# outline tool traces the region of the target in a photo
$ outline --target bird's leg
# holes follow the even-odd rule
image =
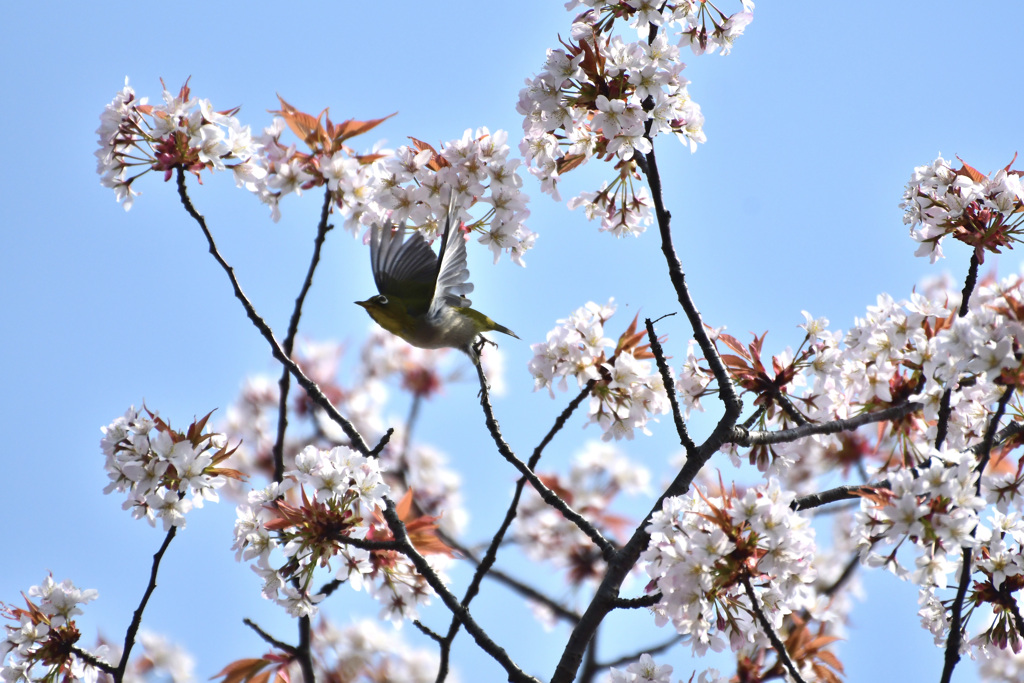
[[[488,344],[498,349],[498,344],[487,338],[482,335],[478,335],[478,339],[474,343],[474,347],[478,354],[482,351],[483,347]]]
[[[489,344],[497,348],[497,344],[482,335],[478,335],[477,339],[471,344],[471,357],[477,367],[478,372],[481,382],[481,388],[478,397],[482,397],[485,390],[490,391],[490,384],[485,375],[481,361],[481,354],[485,345]]]

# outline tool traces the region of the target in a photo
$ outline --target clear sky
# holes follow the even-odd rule
[[[144,399],[177,425],[232,402],[246,376],[278,371],[172,190],[154,175],[144,180],[133,210],[125,214],[94,174],[97,118],[128,75],[138,94],[159,100],[161,76],[175,90],[190,75],[193,93],[224,109],[241,104],[240,119],[257,131],[270,122],[278,93],[306,112],[330,107],[333,120],[399,114],[359,141],[366,147],[382,137],[394,148],[411,136],[437,144],[480,126],[521,133],[516,94],[574,17],[555,1],[464,2],[141,3],[8,3],[0,48],[5,144],[0,262],[2,467],[0,600],[13,602],[48,571],[101,593],[79,622],[88,644],[97,630],[119,640],[142,591],[150,562],[164,535],[122,512],[115,497],[105,497],[99,428]],[[657,139],[679,255],[706,322],[740,337],[769,330],[767,350],[798,344],[803,309],[843,330],[882,292],[904,299],[922,277],[947,271],[959,282],[966,271],[968,250],[949,245],[946,260],[934,266],[916,257],[897,205],[913,167],[955,154],[985,173],[1004,166],[1023,148],[1019,55],[1024,4],[1008,0],[986,3],[759,3],[752,23],[729,57],[687,57],[691,96],[702,105],[708,142],[692,155],[672,139]],[[524,270],[470,245],[474,305],[515,330],[524,341],[506,340],[508,394],[496,404],[506,436],[518,451],[529,452],[568,399],[531,391],[529,344],[542,340],[555,321],[588,301],[615,299],[621,309],[610,330],[619,334],[636,311],[653,318],[676,310],[655,233],[617,241],[549,197],[528,177],[532,229],[540,235]],[[239,621],[250,616],[289,641],[295,633],[279,609],[259,597],[259,581],[229,554],[234,507],[227,503],[191,513],[186,531],[172,545],[145,626],[178,640],[198,658],[197,676],[208,677],[234,657],[260,655],[265,648]],[[282,222],[271,224],[265,207],[220,174],[192,193],[253,301],[276,330],[283,330],[306,265],[320,204],[318,192],[284,200]],[[878,574],[866,580],[867,599],[855,612],[851,640],[839,648],[851,680],[934,680],[942,655],[918,624],[915,587]],[[426,406],[417,436],[448,453],[466,480],[471,540],[487,537],[511,490],[513,474],[489,446],[472,383],[452,388]],[[351,302],[373,293],[366,249],[340,230],[331,235],[300,331],[309,338],[361,343],[369,320]],[[549,677],[564,638],[541,635],[517,599],[496,588],[476,609],[531,673]],[[663,478],[677,446],[667,419],[648,437],[621,446]],[[465,638],[455,655],[464,680],[499,680],[499,670]],[[553,450],[548,468],[562,467],[585,440],[601,436],[577,418]],[[564,182],[563,199],[596,187],[611,173],[593,163]],[[659,326],[677,360],[685,356],[685,322],[678,315]],[[661,657],[685,680],[694,666],[685,647]],[[336,620],[366,604],[341,591],[328,607]],[[1020,268],[1019,254],[986,261],[1004,275]],[[548,570],[519,561],[510,565],[539,581]],[[975,680],[971,662],[963,662],[956,680]],[[401,419],[408,407],[398,395],[391,413]]]

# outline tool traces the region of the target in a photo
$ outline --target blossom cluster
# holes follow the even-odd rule
[[[644,187],[635,187],[639,180],[637,156],[651,152],[653,138],[661,133],[674,134],[693,151],[706,140],[700,107],[689,97],[687,80],[680,75],[686,65],[679,60],[680,46],[689,45],[697,55],[720,48],[723,55],[729,53],[733,41],[752,19],[753,3],[745,0],[742,11],[727,17],[708,2],[689,1],[655,4],[645,0],[618,2],[587,0],[584,4],[592,8],[574,20],[569,40],[562,40],[562,48],[548,50],[545,68],[520,91],[517,111],[524,116],[524,137],[519,148],[531,171],[542,183],[542,190],[559,199],[558,183],[562,175],[595,157],[616,162],[617,176],[611,184],[605,183],[599,191],[583,193],[570,202],[570,208],[584,207],[589,219],[601,217],[602,229],[618,236],[640,234],[651,221],[651,200]],[[616,22],[629,21],[640,34],[640,40],[630,41],[615,33]],[[570,9],[580,2],[569,2]]]
[[[641,343],[647,331],[637,332],[636,317],[616,343],[604,336],[604,326],[616,310],[611,300],[603,306],[590,302],[558,322],[558,326],[547,333],[545,342],[532,345],[533,357],[528,364],[536,389],[547,388],[553,397],[556,382],[561,390],[567,389],[567,377],[575,377],[581,388],[591,382],[589,413],[590,423],[597,423],[603,431],[603,439],[632,439],[636,428],[648,435],[647,423],[653,416],[668,413],[669,404],[662,377],[655,366],[647,360],[653,358],[648,346]]]
[[[730,374],[748,391],[758,396],[758,404],[772,408],[759,413],[760,428],[793,426],[797,418],[812,422],[828,422],[919,400],[922,410],[890,424],[877,447],[864,443],[863,432],[818,436],[802,442],[755,448],[757,462],[768,472],[783,473],[798,463],[805,471],[840,466],[845,470],[861,457],[879,457],[878,466],[888,469],[925,462],[936,436],[942,395],[952,388],[946,447],[963,450],[980,443],[996,402],[1008,387],[1020,387],[1022,372],[1021,343],[1024,339],[1024,279],[1014,275],[1000,282],[988,281],[974,291],[968,312],[960,317],[959,293],[940,282],[926,283],[907,300],[898,301],[883,293],[847,333],[829,330],[829,321],[804,312],[805,337],[797,352],[787,350],[772,357],[770,373],[762,362],[729,365]],[[700,399],[716,390],[710,370],[691,354],[679,375],[686,379],[677,385],[684,406],[700,409]],[[755,367],[760,369],[759,383],[748,382]],[[760,349],[761,338],[751,348]]]
[[[464,355],[417,349],[374,325],[358,352],[358,365],[352,381],[339,382],[343,348],[336,343],[305,340],[296,346],[295,361],[360,433],[378,439],[384,432],[384,408],[388,401],[390,381],[396,381],[418,401],[434,397],[448,384],[460,380],[464,367],[448,365],[451,359],[463,360]],[[446,456],[434,447],[408,437],[407,427],[400,424],[378,457],[385,482],[397,496],[411,487],[415,492],[417,506],[426,514],[440,517],[439,526],[448,534],[459,534],[469,519],[462,500],[460,475],[449,467]],[[236,401],[228,409],[224,429],[233,441],[241,441],[234,458],[246,472],[262,474],[269,481],[274,473],[273,457],[280,400],[279,387],[269,376],[259,375],[248,377]],[[296,454],[311,444],[328,449],[340,445],[352,445],[347,435],[299,388],[294,389],[288,409],[289,431],[281,452],[286,467],[292,468]],[[494,389],[502,384],[502,375],[495,361],[501,357],[498,350],[486,348],[481,358]],[[232,490],[236,498],[244,500],[246,491]]]
[[[963,548],[971,548],[978,559],[972,570],[974,578],[967,600],[974,605],[990,604],[994,616],[971,642],[990,659],[996,650],[1009,648],[1018,653],[1024,648],[1024,635],[1013,615],[1017,607],[1014,594],[1024,588],[1024,523],[1021,519],[1021,496],[1011,487],[1020,487],[1019,472],[1002,472],[984,476],[985,486],[980,486],[976,460],[971,452],[934,451],[927,467],[890,473],[889,488],[863,494],[857,521],[857,538],[862,560],[869,566],[883,566],[920,587],[921,624],[932,632],[940,646],[949,628],[947,611],[936,593],[950,586],[950,579],[962,571]],[[914,571],[903,567],[896,553],[913,547]],[[980,520],[980,513],[992,505],[987,525]]]
[[[799,420],[822,423],[918,402],[920,407],[898,419],[835,435],[818,435],[790,443],[754,446],[748,456],[771,475],[782,477],[789,489],[816,488],[827,472],[859,472],[868,486],[862,492],[861,510],[849,530],[862,559],[868,566],[883,566],[920,587],[921,623],[943,644],[949,629],[949,604],[939,593],[956,590],[951,578],[961,573],[964,547],[975,555],[967,604],[992,608],[990,618],[977,609],[968,610],[967,619],[982,620],[965,642],[975,655],[1001,658],[1024,645],[1021,630],[1013,616],[1017,595],[1024,586],[1024,563],[1020,563],[1024,496],[1022,461],[1011,456],[1021,438],[1007,435],[988,452],[983,445],[985,434],[1002,426],[992,424],[999,403],[1006,400],[1011,415],[1019,415],[1024,333],[1024,279],[1017,274],[999,281],[987,277],[972,293],[967,307],[961,310],[960,294],[945,281],[927,282],[903,302],[882,294],[846,334],[829,330],[828,321],[805,314],[805,338],[797,352],[786,351],[773,357],[771,364],[754,362],[763,337],[751,345],[743,362],[726,359],[727,370],[744,389],[759,396],[758,426],[766,430],[793,427]],[[712,390],[709,370],[691,356],[681,374],[691,381],[679,383],[684,402],[698,407],[699,398]],[[944,425],[941,450],[934,446]],[[740,463],[735,446],[729,453]]]
[[[238,184],[253,183],[265,177],[265,170],[250,161],[260,148],[252,138],[250,128],[241,125],[234,115],[238,108],[222,112],[215,111],[208,100],[193,98],[187,82],[175,95],[164,88],[162,105],[148,104],[148,98],[138,98],[126,79],[124,87],[104,109],[98,130],[97,170],[103,186],[113,189],[118,202],[123,202],[124,210],[129,210],[139,192],[132,186],[137,179],[150,171],[162,171],[166,180],[170,178],[174,168],[181,167],[197,176],[204,170],[232,170]]]
[[[571,507],[603,532],[620,533],[626,531],[627,520],[611,511],[611,506],[621,493],[632,494],[647,492],[651,475],[646,468],[626,456],[615,446],[600,442],[589,442],[574,456],[568,475],[539,474],[541,481]],[[604,573],[605,564],[590,538],[558,511],[546,503],[532,489],[520,505],[515,522],[514,535],[528,557],[537,562],[550,562],[567,572],[568,579],[574,586],[599,579]]]
[[[99,671],[72,651],[81,635],[73,618],[83,613],[81,606],[99,597],[96,590],[76,588],[69,579],[57,584],[49,574],[40,585],[31,587],[25,597],[26,606],[21,608],[3,604],[0,614],[16,624],[4,626],[6,632],[0,644],[0,681],[40,680],[39,669],[44,669],[52,675],[52,680],[96,680]]]
[[[653,515],[647,530],[652,539],[642,558],[651,581],[650,590],[659,590],[661,597],[654,609],[659,625],[670,621],[679,633],[689,638],[694,653],[701,657],[710,648],[719,652],[728,643],[734,651],[750,653],[754,649],[771,647],[756,618],[744,582],[752,585],[760,608],[777,632],[787,615],[813,607],[815,598],[810,588],[816,572],[811,562],[815,551],[814,532],[808,520],[792,510],[793,493],[781,490],[779,480],[774,479],[741,493],[734,489],[710,496],[697,489],[691,494],[666,499],[661,510]]]
[[[144,414],[133,407],[102,429],[101,449],[106,458],[105,469],[110,480],[103,493],[121,492],[127,495],[122,507],[131,510],[135,519],[146,518],[152,526],[159,517],[165,530],[186,525],[185,515],[194,507],[202,507],[204,501],[219,501],[217,491],[231,479],[240,480],[245,477],[237,470],[221,467],[222,463],[234,453],[234,449],[228,449],[226,436],[204,431],[210,414],[196,420],[183,432],[174,430],[155,413],[146,409]]]
[[[313,586],[316,570],[337,563],[336,580],[349,583],[356,591],[365,588],[383,604],[382,616],[397,621],[415,617],[417,606],[428,601],[433,592],[406,557],[394,549],[392,535],[381,514],[389,488],[382,478],[379,461],[341,446],[326,451],[309,445],[295,457],[294,468],[285,471],[284,481],[250,492],[246,503],[239,504],[234,532],[236,559],[251,562],[253,570],[264,580],[263,595],[286,608],[291,616],[310,616],[317,612],[316,605],[326,597],[327,587]],[[397,507],[410,536],[422,553],[446,553],[434,534],[435,517],[411,517],[413,499],[411,490]],[[278,562],[274,550],[283,555],[283,562]]]
[[[249,186],[271,208],[273,220],[279,220],[279,201],[289,193],[326,185],[336,210],[345,218],[344,226],[355,235],[363,227],[389,219],[396,224],[408,221],[430,238],[438,235],[447,211],[450,190],[458,193],[458,218],[466,221],[468,231],[479,233],[479,241],[491,249],[496,263],[503,251],[509,253],[513,261],[523,266],[523,254],[533,246],[536,236],[525,225],[527,196],[521,191],[522,179],[517,170],[519,159],[508,159],[507,132],[499,130],[492,134],[488,129],[466,130],[462,137],[444,144],[439,151],[419,139],[394,151],[377,148],[366,154],[357,154],[343,142],[376,126],[384,120],[348,121],[336,125],[300,112],[283,101],[279,115],[258,139],[261,145],[256,161],[267,173]],[[295,131],[309,147],[309,152],[299,152],[295,145],[281,141],[287,127]],[[477,202],[490,206],[480,218],[471,217],[468,210]]]
[[[458,215],[492,252],[496,263],[504,251],[519,265],[537,237],[526,226],[528,196],[523,192],[518,159],[510,159],[506,133],[481,127],[443,145],[439,151],[419,140],[392,152],[377,144],[370,152],[358,153],[347,142],[371,130],[390,117],[366,121],[349,120],[333,124],[326,110],[314,118],[281,99],[277,117],[256,137],[234,117],[238,110],[215,112],[208,100],[193,98],[187,82],[176,95],[164,90],[164,105],[150,105],[126,84],[100,116],[98,167],[102,185],[112,188],[128,210],[138,193],[133,183],[150,170],[162,171],[166,181],[178,166],[199,176],[201,170],[232,170],[237,184],[256,194],[268,206],[275,221],[280,219],[280,200],[288,195],[324,185],[332,198],[332,209],[343,217],[345,227],[354,235],[373,223],[408,221],[432,239],[447,213],[449,188],[458,193]],[[297,135],[308,151],[284,140],[287,129]],[[473,218],[469,211],[477,202],[487,207],[482,216]]]
[[[1011,164],[988,177],[964,162],[958,170],[940,156],[929,165],[916,167],[906,188],[901,206],[905,211],[904,223],[910,225],[911,238],[920,243],[916,256],[929,256],[933,263],[943,257],[942,242],[947,235],[972,247],[979,263],[984,263],[985,252],[1000,253],[1000,249],[1020,240],[1024,218],[1024,188],[1021,181],[1021,171],[1010,169]]]

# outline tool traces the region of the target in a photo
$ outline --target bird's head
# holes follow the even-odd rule
[[[411,329],[414,321],[408,313],[402,301],[396,297],[388,297],[382,294],[378,294],[364,301],[353,302],[364,308],[371,317],[384,329],[394,334],[404,337],[407,330]]]

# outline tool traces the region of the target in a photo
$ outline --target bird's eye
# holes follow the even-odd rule
[[[382,295],[375,296],[375,302],[380,305],[385,306],[388,304],[388,300],[386,296]]]

